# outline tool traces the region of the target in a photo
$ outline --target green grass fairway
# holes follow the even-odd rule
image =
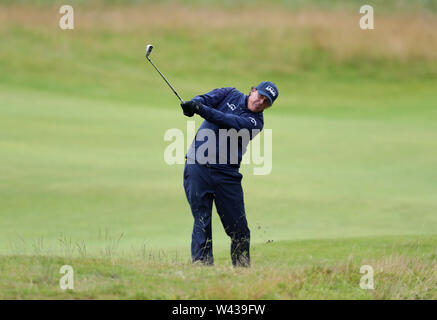
[[[380,20],[377,32],[364,34],[357,26],[357,16],[347,11],[326,11],[312,0],[316,9],[297,11],[276,4],[272,17],[248,30],[260,9],[248,6],[248,15],[239,17],[238,8],[216,9],[214,16],[204,16],[209,8],[194,1],[191,8],[176,3],[173,11],[168,11],[170,4],[124,7],[117,1],[117,8],[77,6],[78,20],[74,31],[61,31],[57,26],[57,6],[0,5],[0,36],[8,45],[0,48],[0,299],[24,299],[112,299],[437,299],[437,89],[437,17],[429,7],[426,26],[415,20],[406,33],[392,31],[405,25],[408,14],[390,15]],[[216,87],[234,86],[245,93],[262,79],[276,81],[280,94],[275,106],[264,113],[265,129],[273,130],[273,169],[270,175],[253,176],[254,165],[242,166],[246,211],[252,238],[252,269],[231,269],[228,239],[214,210],[213,232],[216,267],[200,268],[189,264],[192,218],[182,185],[183,165],[168,166],[163,159],[166,129],[177,128],[185,132],[187,123],[176,98],[144,57],[145,43],[154,43],[153,59],[185,100]],[[68,264],[75,268],[75,290],[65,293],[59,289],[59,267]],[[375,271],[375,290],[360,289],[360,265],[372,265]],[[260,49],[257,37],[269,33]],[[151,20],[169,13],[168,19]],[[188,14],[190,23],[181,19]],[[197,128],[202,119],[195,117]]]
[[[146,245],[163,249],[176,247],[188,250],[192,220],[182,185],[182,165],[168,166],[163,160],[163,152],[168,143],[163,140],[166,129],[175,127],[185,131],[186,124],[176,105],[174,109],[150,105],[132,105],[73,98],[67,96],[1,88],[1,99],[5,104],[0,122],[3,132],[1,143],[1,173],[2,220],[0,236],[2,254],[24,238],[28,243],[42,238],[47,249],[56,250],[59,236],[65,235],[77,241],[85,241],[90,250],[103,245],[106,238],[117,238],[124,233],[119,245],[125,248]],[[396,118],[385,121],[383,116],[375,119],[352,117],[319,116],[284,114],[276,115],[274,110],[266,114],[266,127],[273,129],[274,160],[272,174],[264,176],[253,176],[253,166],[243,167],[246,206],[254,243],[277,240],[413,234],[435,233],[437,202],[434,192],[436,179],[437,135],[434,122]],[[227,246],[228,241],[217,218],[214,222],[215,244],[219,247]]]

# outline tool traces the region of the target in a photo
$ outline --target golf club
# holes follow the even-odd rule
[[[149,57],[153,48],[153,45],[149,44],[150,45],[147,45],[145,53],[147,59],[153,66],[158,72],[165,81],[182,103],[184,103],[184,102],[176,91],[159,70],[151,60]]]

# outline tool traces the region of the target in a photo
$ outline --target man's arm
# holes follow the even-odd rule
[[[215,89],[205,94],[196,96],[191,100],[195,101],[212,108],[216,108],[223,100],[227,95],[230,92],[235,88],[229,87],[225,87],[227,88],[221,88]]]
[[[251,116],[248,114],[241,116],[236,115],[222,112],[214,109],[207,106],[198,104],[194,109],[194,112],[198,114],[203,118],[223,128],[228,129],[233,128],[237,130],[246,129],[250,130],[255,129],[262,130],[263,124],[259,117]]]

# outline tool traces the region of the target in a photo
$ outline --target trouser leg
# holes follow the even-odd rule
[[[195,164],[186,164],[184,171],[184,187],[188,201],[190,205],[194,221],[192,236],[191,249],[192,261],[193,263],[198,261],[207,264],[213,264],[212,237],[211,219],[213,196],[208,177],[208,172],[205,167]]]
[[[231,257],[233,266],[242,266],[246,267],[250,266],[250,232],[245,214],[243,190],[241,184],[242,175],[237,171],[229,171],[216,173],[220,177],[215,181],[218,181],[215,190],[215,203],[219,216],[227,234],[231,239]]]

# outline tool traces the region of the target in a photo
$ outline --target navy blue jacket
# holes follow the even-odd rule
[[[192,160],[196,160],[195,153],[209,138],[208,136],[203,136],[196,139],[201,129],[210,129],[215,133],[216,141],[215,155],[211,156],[215,158],[215,161],[207,161],[212,166],[234,168],[239,168],[244,153],[250,140],[264,128],[263,112],[255,113],[249,110],[247,106],[248,97],[233,87],[215,89],[205,94],[196,96],[192,100],[202,103],[203,107],[199,115],[205,120],[200,127],[193,142],[188,151],[186,157]],[[232,144],[229,137],[225,139],[220,139],[220,129],[234,129],[238,132],[245,129],[250,134],[248,139],[238,138],[238,144],[236,149]],[[227,144],[226,153],[218,152],[223,150],[223,143]],[[208,156],[208,148],[204,154]]]

